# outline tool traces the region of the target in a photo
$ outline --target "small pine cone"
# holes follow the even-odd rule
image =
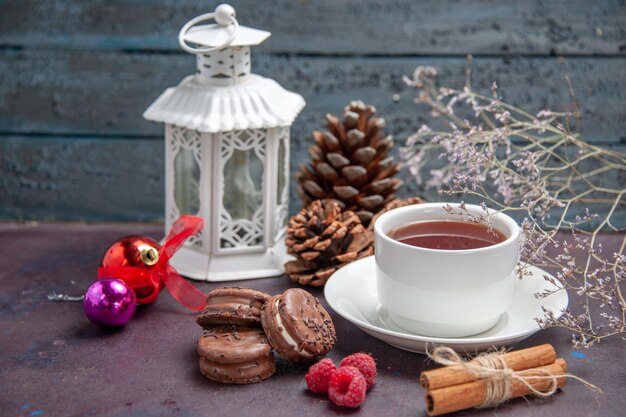
[[[335,271],[346,264],[353,261],[373,254],[373,232],[365,228],[356,214],[352,211],[343,209],[343,203],[330,199],[327,200],[315,200],[289,220],[286,242],[288,252],[298,259],[286,263],[285,268],[287,273],[292,280],[302,285],[323,286]]]
[[[383,214],[387,212],[396,208],[402,207],[415,204],[420,204],[425,202],[424,200],[418,197],[410,197],[405,200],[400,199],[396,199],[386,204],[385,207],[378,212],[376,214],[372,219],[367,229],[373,232],[375,223],[378,218]]]

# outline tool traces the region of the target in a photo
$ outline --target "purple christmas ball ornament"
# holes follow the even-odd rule
[[[134,291],[122,281],[118,279],[107,278],[96,281],[86,291],[83,304],[85,313],[91,322],[99,326],[112,327],[122,326],[130,320],[136,309],[136,299]]]

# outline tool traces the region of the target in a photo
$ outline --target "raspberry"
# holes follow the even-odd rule
[[[310,367],[308,373],[304,376],[308,387],[311,391],[318,393],[327,393],[331,376],[337,369],[331,359],[325,358],[316,363]]]
[[[361,373],[364,377],[367,384],[367,390],[369,390],[374,384],[377,373],[376,364],[374,359],[371,355],[364,353],[355,353],[344,358],[340,363],[340,367],[348,366],[352,366],[357,368]]]
[[[328,394],[331,401],[337,405],[347,407],[355,408],[360,406],[364,400],[366,392],[366,383],[365,379],[361,373],[357,368],[350,366],[344,366],[335,371],[331,376],[328,390]]]

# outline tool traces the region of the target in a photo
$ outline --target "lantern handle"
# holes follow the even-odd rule
[[[210,52],[221,49],[230,45],[235,38],[237,34],[239,27],[238,21],[236,19],[236,13],[233,7],[227,4],[221,4],[216,7],[215,11],[197,16],[186,23],[181,29],[178,36],[178,40],[180,47],[188,53],[195,54]],[[201,47],[203,48],[189,46],[184,39],[184,35],[194,26],[200,23],[211,19],[215,20],[217,24],[224,27],[232,25],[233,27],[230,37],[226,41],[219,45],[212,47]]]

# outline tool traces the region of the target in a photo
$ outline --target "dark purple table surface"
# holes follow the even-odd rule
[[[52,291],[80,296],[94,280],[101,255],[111,242],[125,234],[143,234],[158,238],[163,236],[162,227],[153,225],[121,224],[86,225],[82,224],[9,224],[0,224],[0,332],[0,416],[203,416],[322,416],[351,414],[366,416],[425,416],[424,391],[418,384],[419,372],[430,366],[424,355],[399,350],[366,334],[331,311],[338,334],[338,342],[329,356],[337,363],[346,355],[359,351],[371,352],[378,361],[379,378],[360,409],[352,410],[336,407],[324,396],[307,392],[304,381],[306,367],[280,363],[276,375],[260,384],[241,386],[221,385],[204,379],[198,371],[195,343],[202,331],[195,323],[195,314],[184,310],[165,290],[154,304],[139,308],[132,321],[119,331],[103,330],[90,323],[84,315],[81,303],[49,302],[45,296]],[[597,416],[610,417],[626,415],[626,343],[615,337],[583,352],[573,351],[569,343],[570,332],[560,329],[549,329],[537,333],[514,347],[521,348],[546,343],[553,343],[559,355],[567,360],[570,372],[586,379],[602,388],[605,394],[595,395],[578,383],[571,382],[553,397],[546,399],[517,399],[495,410],[470,410],[459,412],[455,416]],[[276,278],[240,281],[231,285],[246,286],[275,294],[295,285],[284,276]],[[602,237],[606,250],[616,250],[620,236],[608,235]],[[197,283],[204,292],[225,284]],[[308,289],[324,302],[322,289]],[[578,310],[581,302],[574,296],[571,305]]]

